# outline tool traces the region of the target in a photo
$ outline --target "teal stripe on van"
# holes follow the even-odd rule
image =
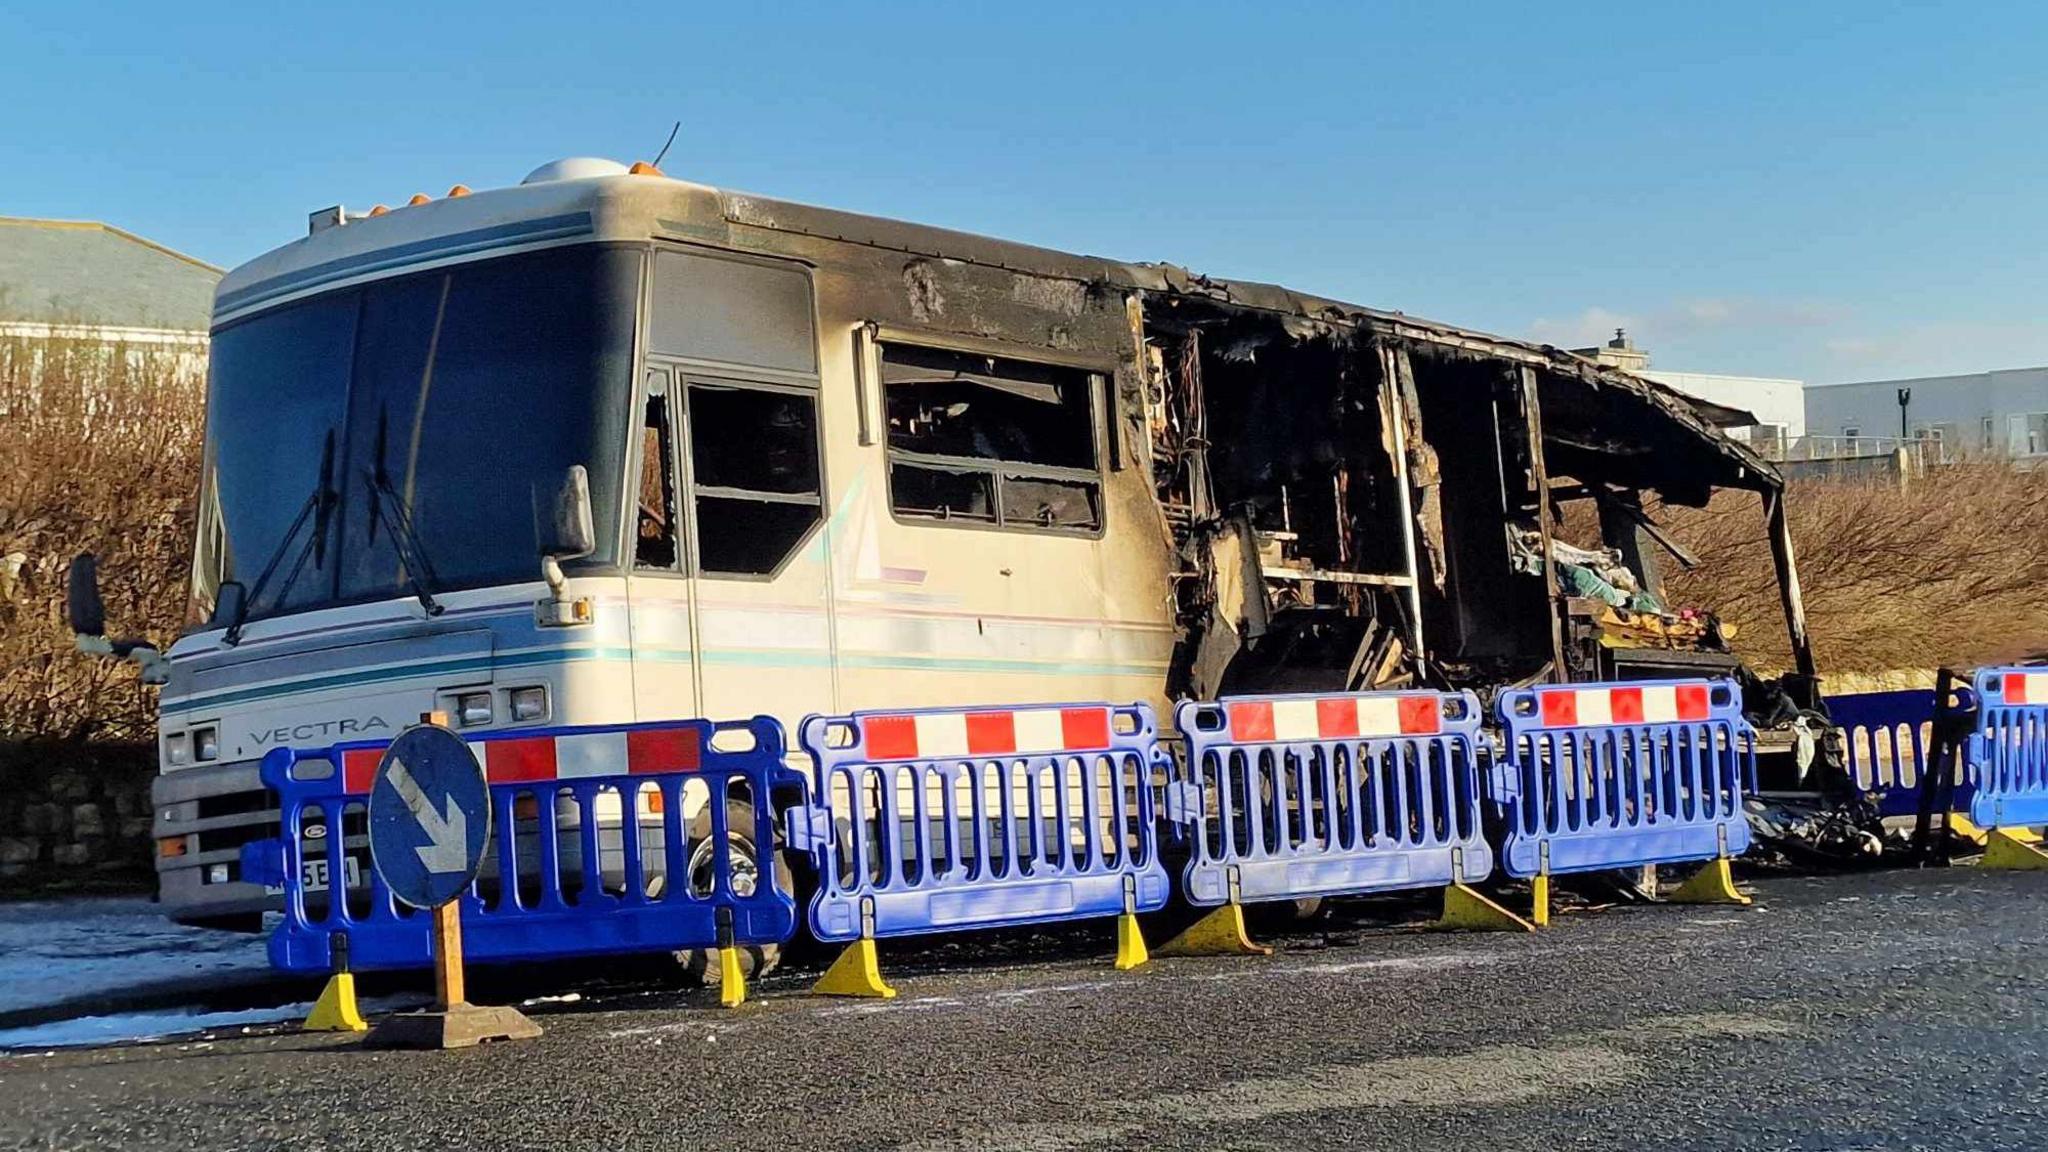
[[[635,653],[629,648],[585,648],[519,652],[498,656],[422,662],[311,678],[246,689],[163,699],[161,706],[165,711],[223,707],[311,692],[473,672],[597,661],[631,661]],[[1167,664],[1096,663],[929,657],[910,655],[853,655],[836,661],[842,668],[876,670],[1001,673],[1076,676],[1156,677],[1166,670]],[[703,652],[704,663],[710,666],[764,668],[830,667],[835,661],[827,654],[790,651],[721,649]],[[641,659],[664,663],[687,663],[693,658],[690,649],[641,650]]]
[[[1153,676],[1163,673],[1169,664],[1131,664],[930,657],[910,655],[846,655],[836,660],[840,668],[879,670],[1018,673],[1069,675]],[[705,665],[759,668],[792,667],[831,667],[835,660],[827,654],[772,650],[708,650],[702,654]]]
[[[244,703],[307,692],[469,672],[491,673],[494,669],[598,660],[631,660],[630,648],[593,649],[558,649],[436,661],[420,661],[381,668],[294,680],[265,686],[163,699],[160,708],[187,710]]]

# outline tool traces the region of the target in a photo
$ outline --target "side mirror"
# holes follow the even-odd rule
[[[72,631],[80,636],[101,637],[105,636],[105,610],[98,584],[96,558],[92,553],[81,553],[70,563],[67,575],[67,614]]]
[[[543,578],[549,587],[550,597],[535,604],[537,624],[542,627],[566,627],[590,624],[594,617],[594,604],[588,596],[572,600],[567,595],[567,580],[560,562],[592,555],[596,546],[588,475],[584,465],[573,465],[563,473],[556,489],[543,500],[538,490],[535,494],[536,534]]]
[[[553,561],[572,560],[587,556],[595,551],[593,516],[587,471],[583,465],[574,465],[567,469],[538,518],[537,534],[540,556]]]
[[[91,553],[82,553],[74,558],[67,570],[67,615],[78,650],[86,654],[135,661],[140,667],[142,681],[147,684],[164,684],[169,674],[169,661],[146,639],[109,640],[105,633],[105,609],[98,582],[96,558]]]

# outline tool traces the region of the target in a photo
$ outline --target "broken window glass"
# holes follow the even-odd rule
[[[1007,524],[1027,524],[1044,527],[1092,529],[1100,522],[1095,508],[1097,491],[1094,484],[1039,477],[1020,476],[1005,472],[1002,477],[1002,521]]]
[[[907,514],[988,523],[997,522],[993,477],[988,472],[947,470],[898,462],[891,466],[891,484],[896,511]]]
[[[677,536],[674,511],[676,505],[673,466],[673,446],[666,395],[657,393],[648,396],[642,430],[642,461],[638,500],[635,561],[638,568],[674,569],[677,559]]]
[[[704,573],[766,575],[776,571],[819,521],[821,509],[815,400],[808,393],[694,383],[688,390],[692,483],[699,567]]]
[[[892,506],[899,515],[1021,528],[1091,531],[1100,526],[1100,493],[1094,413],[1095,382],[1086,371],[995,357],[890,343],[882,351]]]

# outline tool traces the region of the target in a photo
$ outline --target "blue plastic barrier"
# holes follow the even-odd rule
[[[1829,696],[1825,702],[1831,719],[1841,731],[1845,747],[1846,768],[1853,784],[1862,792],[1876,794],[1880,815],[1887,817],[1914,817],[1919,809],[1921,772],[1933,762],[1932,730],[1935,702],[1931,688]],[[1963,758],[1956,757],[1957,777],[1952,795],[1952,807],[1966,809],[1973,789],[1963,770]]]
[[[2016,828],[2048,825],[2048,666],[1987,668],[1976,671],[1972,682],[1979,701],[1977,728],[1969,743],[1969,762],[1976,789],[1968,808],[1972,822],[1984,828]]]
[[[518,731],[471,739],[490,785],[493,832],[479,875],[459,903],[466,957],[485,963],[713,947],[721,920],[730,920],[734,944],[787,941],[797,924],[793,896],[777,887],[770,846],[759,851],[752,879],[733,879],[726,801],[733,797],[752,803],[755,827],[739,834],[759,847],[774,845],[773,791],[805,786],[803,775],[784,767],[782,730],[772,718],[735,723],[696,721]],[[345,743],[321,750],[276,749],[262,761],[262,781],[280,796],[282,838],[244,846],[243,877],[283,888],[285,916],[268,943],[272,966],[292,972],[328,972],[333,937],[346,936],[351,968],[367,970],[429,966],[431,914],[399,904],[370,865],[365,833],[367,794],[385,743]],[[710,836],[692,839],[689,822],[699,810],[709,815]],[[744,750],[722,751],[718,744],[748,744]]]
[[[1724,681],[1675,681],[1659,683],[1580,685],[1520,689],[1501,694],[1496,708],[1507,738],[1506,760],[1489,778],[1493,796],[1505,813],[1506,833],[1500,850],[1504,869],[1517,878],[1740,855],[1751,841],[1741,795],[1752,750],[1736,684]]]
[[[1189,902],[1210,907],[1231,901],[1233,876],[1239,903],[1442,886],[1484,879],[1492,870],[1492,852],[1485,840],[1479,807],[1478,736],[1481,708],[1472,693],[1419,692],[1235,697],[1215,703],[1182,702],[1175,719],[1186,743],[1169,797],[1170,818],[1190,829],[1191,855],[1183,875]]]
[[[1005,708],[867,712],[805,720],[799,743],[814,759],[817,775],[811,808],[789,814],[791,845],[810,849],[818,864],[819,888],[808,913],[816,937],[836,941],[1027,924],[1158,910],[1168,899],[1170,883],[1157,850],[1152,787],[1167,763],[1149,706],[1086,704]]]
[[[1885,816],[1908,816],[1917,813],[1920,773],[1930,762],[1929,749],[1934,703],[1932,690],[1909,690],[1829,696],[1826,702],[1829,715],[1841,731],[1845,747],[1846,768],[1853,784],[1862,792],[1878,794],[1880,813]]]

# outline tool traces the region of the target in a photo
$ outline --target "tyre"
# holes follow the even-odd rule
[[[738,895],[750,895],[759,879],[760,854],[755,843],[756,819],[754,807],[746,801],[728,800],[725,806],[733,889]],[[706,896],[713,888],[714,847],[712,818],[707,807],[691,820],[687,833],[690,852],[685,877],[692,894]],[[705,986],[716,986],[722,981],[716,948],[682,950],[675,954],[687,978]],[[772,973],[781,964],[781,944],[741,944],[738,950],[744,974],[750,979]],[[783,852],[772,843],[768,846],[778,890],[794,894],[794,877]]]
[[[1286,902],[1296,922],[1306,922],[1316,919],[1324,909],[1325,902],[1323,897],[1302,897]]]
[[[1316,920],[1321,914],[1325,905],[1324,898],[1314,896],[1261,902],[1247,906],[1247,916],[1254,929],[1272,932],[1288,932]]]

